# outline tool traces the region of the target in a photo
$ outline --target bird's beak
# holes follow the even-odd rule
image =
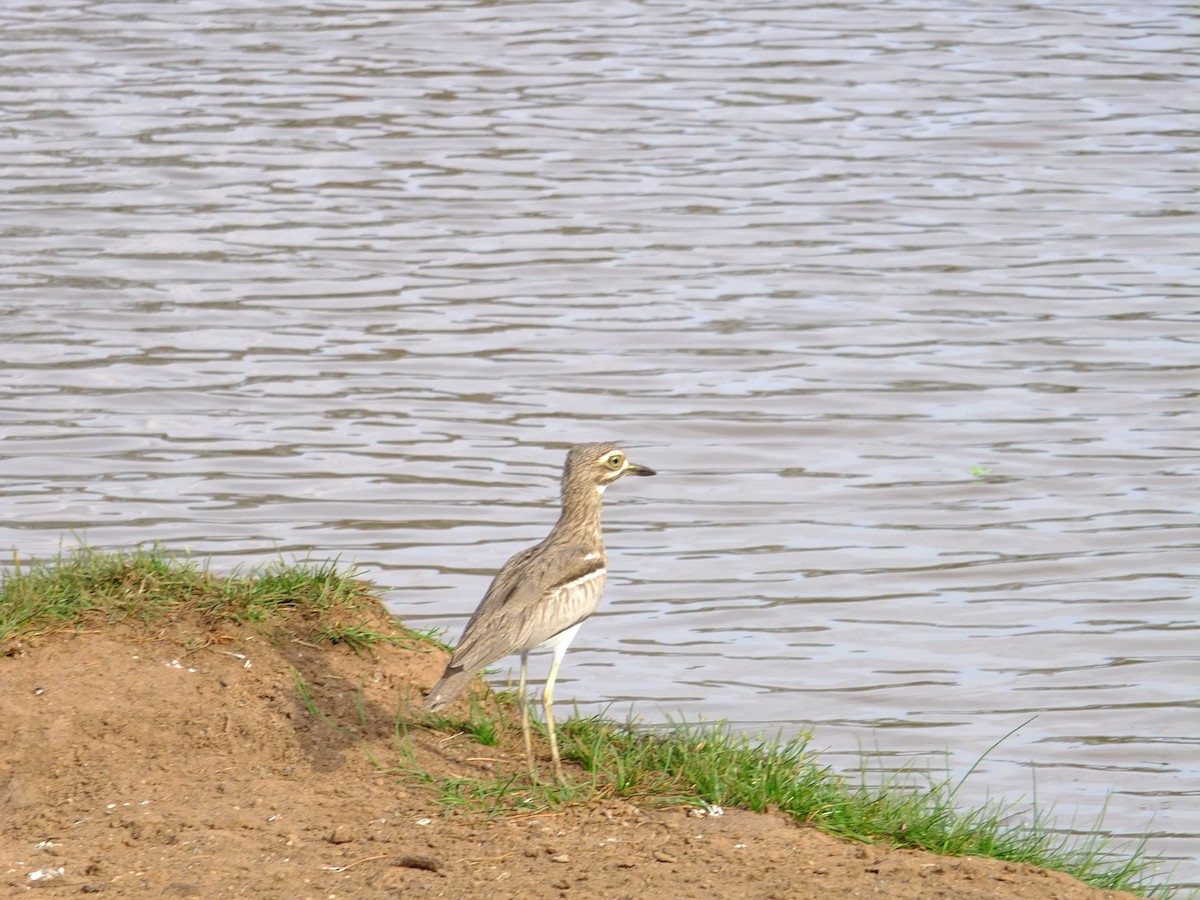
[[[628,462],[623,474],[629,474],[639,476],[652,476],[657,474],[656,471],[647,467]]]

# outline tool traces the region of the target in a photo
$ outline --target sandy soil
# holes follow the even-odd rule
[[[373,658],[295,638],[268,640],[251,629],[191,622],[153,629],[108,625],[13,642],[0,649],[0,894],[56,896],[255,898],[427,897],[476,898],[840,898],[845,897],[1097,900],[1133,896],[1089,888],[1064,875],[1025,866],[843,842],[782,816],[727,810],[724,815],[699,817],[685,809],[651,810],[614,800],[589,808],[492,820],[444,812],[432,802],[430,789],[372,765],[366,747],[384,767],[399,765],[392,734],[398,704],[427,690],[445,663],[442,654],[382,647]],[[419,766],[438,774],[518,770],[522,762],[458,736],[420,732],[413,736]],[[319,708],[356,731],[349,735],[310,715],[297,694],[290,668],[300,672]]]

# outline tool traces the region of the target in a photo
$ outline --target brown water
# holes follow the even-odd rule
[[[1018,820],[1036,803],[1085,831],[1107,803],[1103,829],[1122,839],[1148,831],[1175,884],[1200,885],[1200,657],[1197,447],[1197,18],[1191,3],[1092,3],[1077,11],[1012,3],[835,5],[630,2],[259,5],[84,1],[6,4],[0,15],[0,495],[0,545],[31,557],[85,540],[103,549],[149,542],[214,556],[218,568],[300,554],[359,563],[411,623],[459,631],[496,565],[551,524],[562,449],[573,441],[617,438],[662,475],[613,488],[606,513],[612,572],[604,611],[583,630],[564,668],[558,696],[586,712],[731,720],[747,730],[814,730],[829,762],[887,772],[906,764],[958,775],[1014,727],[960,791],[965,803],[1005,797]]]

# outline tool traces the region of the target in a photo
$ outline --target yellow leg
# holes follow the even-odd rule
[[[547,727],[549,743],[556,776],[560,782],[565,782],[556,738],[555,723],[552,710],[553,690],[559,666],[567,646],[563,644],[560,649],[556,647],[543,691],[542,700]]]
[[[528,654],[521,654],[521,660],[518,695],[523,739],[526,756],[531,776],[536,784],[537,778],[537,770],[533,750],[527,691],[526,685],[527,677],[527,662]]]

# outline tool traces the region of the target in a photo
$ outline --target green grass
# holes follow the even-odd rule
[[[442,806],[492,816],[589,804],[614,796],[648,805],[775,809],[845,839],[927,850],[947,856],[975,856],[1029,864],[1066,873],[1096,887],[1155,897],[1173,897],[1171,889],[1153,884],[1155,861],[1137,847],[1132,853],[1120,851],[1100,833],[1082,842],[1053,832],[1049,814],[1034,813],[1030,822],[1013,825],[1014,807],[999,805],[963,810],[953,801],[960,785],[949,778],[920,785],[898,775],[881,785],[855,784],[820,763],[808,746],[808,736],[766,739],[736,733],[725,723],[674,723],[655,729],[603,719],[576,717],[558,724],[562,758],[580,763],[589,775],[574,784],[531,783],[527,776],[502,776],[490,779],[448,779],[432,785]],[[470,721],[442,719],[436,727],[471,733],[482,728],[480,715],[511,716],[501,705],[476,704]],[[486,730],[500,732],[511,726],[495,721]],[[406,726],[432,724],[419,719]]]
[[[400,643],[428,649],[430,634],[406,630],[398,622],[390,633],[378,628],[380,607],[373,587],[334,563],[278,562],[221,576],[188,556],[173,556],[155,547],[108,553],[85,547],[50,560],[21,563],[18,558],[0,577],[0,641],[62,628],[125,621],[153,624],[187,613],[214,622],[225,620],[266,630],[297,619],[310,626],[313,640],[345,644],[362,653],[378,642]]]
[[[521,757],[514,698],[509,694],[486,692],[472,702],[466,719],[419,711],[409,698],[398,698],[393,733],[395,766],[380,762],[375,751],[355,736],[374,765],[430,790],[432,799],[448,809],[494,816],[594,803],[615,796],[644,804],[775,809],[846,839],[926,849],[945,855],[990,857],[1064,871],[1093,886],[1157,897],[1173,897],[1171,889],[1150,883],[1155,861],[1137,849],[1119,854],[1101,834],[1081,845],[1053,832],[1048,815],[1034,814],[1030,822],[1012,826],[1013,808],[1000,806],[963,810],[954,801],[959,784],[947,779],[914,785],[898,776],[883,785],[851,782],[820,763],[804,737],[772,738],[742,736],[723,724],[674,723],[659,729],[578,716],[558,724],[562,757],[580,764],[586,775],[571,784],[532,783],[525,773],[479,778],[441,778],[421,769],[410,737],[415,730],[463,733],[484,747],[500,747],[499,755]],[[280,563],[220,576],[188,557],[168,555],[156,547],[111,554],[84,548],[48,561],[11,565],[0,579],[0,641],[62,629],[126,621],[152,624],[186,614],[202,622],[227,620],[265,631],[302,623],[309,640],[341,643],[360,653],[383,641],[426,651],[442,645],[429,633],[409,631],[396,621],[393,631],[385,630],[374,589],[351,572],[327,563]],[[345,736],[354,737],[366,720],[360,696],[353,720],[341,723],[319,709],[298,671],[292,671],[294,687],[310,714]]]

